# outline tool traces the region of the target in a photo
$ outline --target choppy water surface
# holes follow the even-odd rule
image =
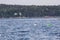
[[[60,19],[58,18],[29,18],[31,19],[27,18],[21,19],[22,18],[18,19],[20,18],[13,18],[15,19],[9,18],[11,19],[0,19],[0,40],[60,40]]]

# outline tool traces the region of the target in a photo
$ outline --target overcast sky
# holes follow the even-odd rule
[[[60,5],[60,0],[0,0],[0,4],[13,4],[16,5],[14,4],[19,5]]]

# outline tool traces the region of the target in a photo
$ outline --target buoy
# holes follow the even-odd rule
[[[37,26],[36,22],[34,25],[35,26]]]
[[[47,24],[48,27],[51,27],[53,25],[51,24]]]

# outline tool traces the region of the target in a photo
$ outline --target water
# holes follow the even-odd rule
[[[60,19],[58,18],[22,18],[24,19],[20,18],[11,18],[7,19],[3,18],[4,19],[0,19],[0,40],[60,40]]]

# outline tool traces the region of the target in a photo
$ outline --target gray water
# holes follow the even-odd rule
[[[22,18],[24,19],[20,18],[11,18],[7,19],[3,18],[4,19],[0,19],[0,40],[60,40],[60,19],[58,18]]]

